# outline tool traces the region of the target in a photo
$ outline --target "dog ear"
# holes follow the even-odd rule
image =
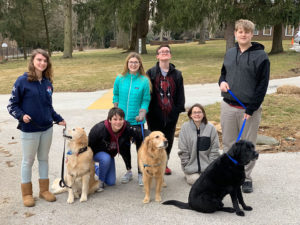
[[[152,149],[152,142],[150,136],[147,136],[144,141],[147,148],[148,150],[148,148],[151,149]]]

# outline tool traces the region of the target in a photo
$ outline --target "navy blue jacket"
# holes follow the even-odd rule
[[[20,122],[18,128],[24,132],[35,132],[44,131],[48,129],[52,126],[53,121],[58,122],[63,121],[63,118],[58,114],[54,111],[52,104],[52,98],[53,88],[52,83],[47,79],[43,77],[41,81],[37,81],[29,82],[27,79],[29,75],[25,72],[22,76],[18,77],[13,87],[11,96],[7,108],[9,113]],[[23,123],[23,117],[25,114],[29,115],[33,122],[27,123]]]

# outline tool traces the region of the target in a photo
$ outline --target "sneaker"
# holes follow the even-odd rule
[[[171,169],[167,167],[166,167],[165,171],[165,175],[171,175],[172,173]]]
[[[143,182],[143,177],[141,173],[138,173],[138,182],[139,186],[143,186],[144,185]]]
[[[132,178],[133,176],[131,171],[127,171],[121,179],[121,183],[125,184],[132,180]]]
[[[242,191],[245,193],[252,193],[253,192],[253,188],[252,183],[251,181],[245,181],[242,186]]]
[[[100,192],[104,191],[104,182],[100,180],[99,181],[99,187],[96,191],[96,192]]]

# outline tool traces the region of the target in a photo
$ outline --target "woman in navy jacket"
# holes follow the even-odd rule
[[[32,185],[31,181],[32,175],[32,168],[36,154],[39,162],[39,180],[40,192],[39,197],[51,202],[56,200],[55,196],[49,192],[48,165],[48,156],[52,140],[53,126],[53,122],[66,126],[66,124],[62,117],[54,111],[52,104],[52,95],[53,91],[52,80],[53,75],[52,70],[52,65],[48,53],[41,49],[35,49],[32,53],[28,68],[30,72],[25,72],[22,76],[18,77],[13,87],[12,92],[7,109],[12,116],[19,121],[18,129],[21,129],[21,139],[23,156],[21,168],[21,187],[23,199],[23,204],[28,207],[34,206],[35,202],[32,195]]]

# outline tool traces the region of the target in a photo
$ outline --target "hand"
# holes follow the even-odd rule
[[[26,123],[29,123],[31,121],[31,117],[29,115],[25,114],[23,117],[23,121]]]
[[[66,126],[66,122],[64,120],[60,122],[59,121],[58,125],[65,126]]]
[[[116,103],[113,103],[115,108],[118,108],[118,102],[114,102]]]
[[[222,81],[220,85],[220,89],[222,92],[226,92],[230,89],[228,83],[224,81]]]
[[[244,119],[246,119],[246,120],[250,118],[251,116],[251,115],[244,113]]]
[[[146,111],[145,109],[140,109],[139,111],[139,115],[135,117],[136,121],[141,122],[145,119]]]

